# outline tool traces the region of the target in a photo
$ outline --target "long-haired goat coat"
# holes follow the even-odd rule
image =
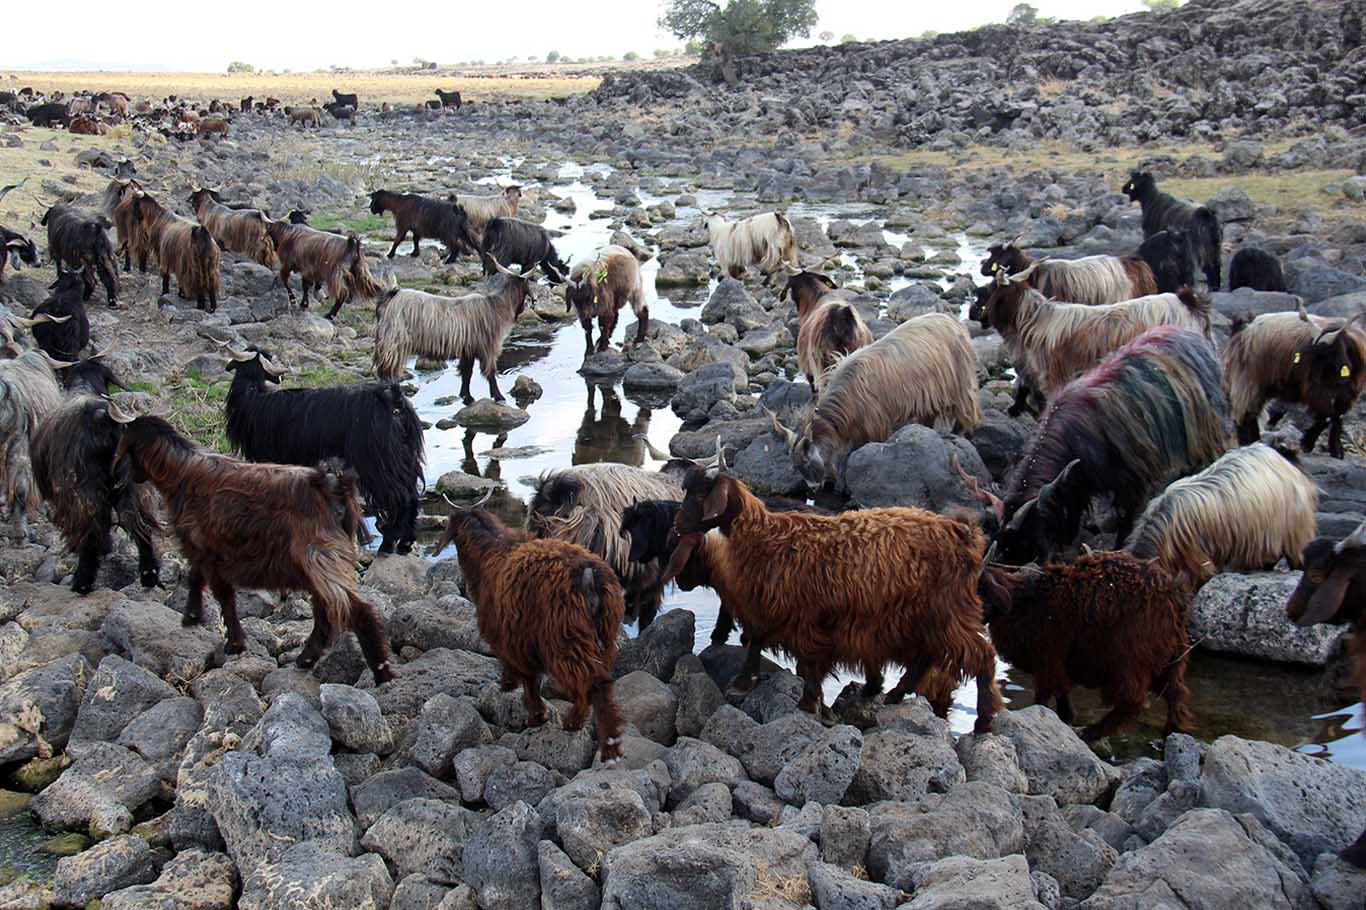
[[[1195,205],[1160,191],[1152,174],[1135,171],[1122,189],[1129,199],[1140,203],[1142,214],[1142,227],[1145,239],[1162,230],[1179,229],[1184,233],[1191,260],[1202,270],[1210,291],[1221,289],[1222,255],[1222,227],[1217,215],[1208,207]]]
[[[818,393],[821,378],[840,358],[873,343],[874,338],[852,301],[853,292],[836,288],[834,282],[825,275],[805,271],[790,277],[779,298],[791,297],[796,306],[799,326],[796,346],[799,368],[806,375],[814,393]]]
[[[1056,695],[1058,716],[1069,725],[1073,717],[1068,691],[1075,684],[1101,689],[1103,701],[1113,709],[1082,732],[1082,739],[1093,740],[1112,734],[1139,714],[1150,692],[1167,700],[1167,732],[1189,732],[1192,721],[1184,679],[1190,650],[1187,629],[1191,598],[1189,591],[1152,563],[1120,551],[1086,554],[1073,563],[1026,567],[1014,573],[988,564],[982,575],[983,606],[992,641],[999,654],[1016,668],[1034,675],[1037,703],[1046,704]]]
[[[311,468],[246,462],[197,449],[161,418],[125,416],[110,404],[110,415],[124,426],[115,461],[127,459],[134,483],[150,482],[161,493],[177,540],[189,565],[189,593],[183,621],[187,626],[202,622],[203,591],[207,584],[221,608],[227,631],[227,651],[239,654],[245,647],[245,635],[236,613],[236,589],[308,592],[313,604],[313,628],[295,664],[303,669],[314,665],[339,629],[353,629],[377,684],[392,679],[387,642],[375,608],[359,597],[357,534],[364,527],[355,474],[334,461]]]
[[[1286,292],[1288,288],[1280,261],[1273,254],[1256,247],[1244,247],[1236,252],[1230,262],[1228,282],[1230,291],[1245,287],[1258,291]]]
[[[1334,458],[1343,459],[1342,419],[1366,386],[1366,330],[1346,321],[1301,313],[1276,313],[1260,315],[1244,326],[1236,325],[1223,355],[1223,375],[1241,445],[1256,441],[1260,435],[1259,416],[1265,404],[1271,400],[1304,404],[1315,421],[1302,437],[1301,446],[1304,452],[1311,452],[1323,430],[1329,426],[1329,452]]]
[[[1151,491],[1175,476],[1199,470],[1214,462],[1227,448],[1227,411],[1215,352],[1206,338],[1169,325],[1143,333],[1061,390],[1045,412],[1008,480],[1004,507],[1006,523],[996,540],[1004,562],[1019,565],[1039,556],[1046,557],[1077,539],[1083,514],[1093,496],[1113,493],[1117,520],[1117,540],[1125,540]]]
[[[766,212],[733,223],[716,214],[705,215],[705,222],[713,254],[723,273],[737,279],[741,278],[748,267],[756,267],[767,279],[785,265],[794,270],[799,268],[796,250],[795,234],[788,218],[780,212]]]
[[[580,260],[571,269],[565,288],[566,310],[574,309],[585,332],[587,353],[595,350],[592,337],[592,319],[598,319],[599,335],[596,350],[600,352],[608,349],[622,306],[629,303],[638,321],[637,332],[633,343],[639,345],[645,341],[649,326],[649,311],[645,301],[639,261],[634,254],[619,245],[607,245],[593,255]]]
[[[1258,443],[1229,451],[1202,472],[1174,482],[1148,504],[1125,547],[1141,559],[1153,559],[1173,577],[1185,579],[1194,588],[1220,572],[1261,570],[1286,557],[1292,567],[1299,567],[1301,552],[1315,534],[1319,488],[1303,471],[1269,446]]]
[[[95,276],[99,279],[106,291],[108,305],[117,307],[117,267],[113,247],[108,238],[107,229],[113,225],[101,216],[64,203],[60,203],[48,209],[39,223],[47,228],[49,253],[51,259],[65,263],[69,268],[81,270],[86,275],[87,291],[93,289]]]
[[[141,271],[145,273],[149,256],[153,252],[138,217],[136,198],[143,188],[136,181],[115,179],[107,187],[101,203],[102,210],[114,225],[118,242],[116,254],[121,252],[124,257],[124,272],[131,272],[131,261],[136,256]]]
[[[999,274],[1015,275],[1029,271],[1028,284],[1048,299],[1086,305],[1105,305],[1157,294],[1159,290],[1152,269],[1146,261],[1138,256],[1119,257],[1106,255],[1091,256],[1073,260],[1054,259],[1032,260],[1013,243],[992,245],[988,250],[988,257],[981,263],[981,274],[995,279]]]
[[[803,419],[799,432],[793,432],[774,422],[774,431],[786,438],[795,465],[809,484],[819,485],[830,479],[843,484],[845,462],[852,451],[870,442],[884,441],[903,425],[918,423],[932,427],[942,423],[961,433],[975,428],[983,421],[978,398],[977,357],[964,324],[946,314],[928,314],[908,320],[883,337],[843,358],[825,377],[813,409]]]
[[[447,198],[465,211],[469,221],[471,234],[475,242],[474,249],[478,250],[482,242],[484,232],[489,222],[496,218],[511,218],[516,217],[523,192],[520,186],[507,186],[501,193],[489,195],[454,194]]]
[[[542,673],[549,673],[570,697],[573,707],[563,723],[566,730],[578,730],[585,723],[592,708],[603,762],[620,758],[622,718],[613,698],[612,674],[617,650],[617,636],[625,609],[621,586],[609,565],[587,550],[562,540],[531,538],[526,532],[507,529],[494,515],[477,507],[453,511],[434,553],[454,542],[467,589],[475,605],[479,631],[503,666],[503,691],[522,686],[529,727],[545,723],[548,714],[539,692]]]
[[[272,269],[277,268],[278,262],[273,243],[267,229],[267,218],[261,211],[253,209],[234,209],[222,204],[219,192],[207,189],[198,189],[189,198],[199,220],[222,249],[244,256]]]
[[[425,238],[441,241],[447,248],[446,263],[453,263],[461,250],[477,250],[479,241],[470,230],[470,220],[464,209],[457,204],[423,197],[417,194],[392,192],[387,190],[379,190],[370,194],[370,210],[373,214],[392,213],[395,221],[395,238],[387,256],[393,259],[400,243],[411,233],[413,245],[411,255],[415,258],[419,256],[421,239]]]
[[[162,295],[170,294],[170,276],[175,274],[180,297],[195,300],[199,308],[215,312],[220,291],[220,248],[206,228],[194,221],[180,216],[168,210],[149,194],[139,192],[134,204],[137,215],[148,244],[155,251],[162,280]]]
[[[995,652],[985,637],[978,588],[984,549],[984,537],[975,526],[914,508],[869,509],[828,516],[769,511],[743,484],[724,474],[720,468],[690,468],[684,482],[685,497],[674,526],[680,538],[666,576],[675,577],[706,539],[708,581],[751,635],[794,656],[804,687],[800,708],[816,712],[821,704],[821,683],[836,665],[878,667],[895,661],[907,669],[886,700],[893,704],[917,688],[932,670],[976,678],[978,693],[976,732],[988,731],[1000,703],[994,680]]]
[[[38,428],[62,403],[62,390],[53,371],[51,359],[43,351],[30,351],[12,359],[0,359],[0,494],[20,535],[27,538],[29,532],[27,521],[38,500],[32,464],[31,445]]]
[[[316,230],[305,224],[270,221],[267,228],[280,263],[280,279],[292,304],[295,299],[289,280],[292,272],[299,272],[303,291],[301,307],[307,309],[311,289],[325,290],[334,303],[326,318],[334,319],[344,303],[354,300],[369,301],[379,297],[384,289],[371,277],[359,237],[353,234],[347,236]]]

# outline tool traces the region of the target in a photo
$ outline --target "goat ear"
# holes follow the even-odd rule
[[[702,520],[705,522],[718,520],[728,510],[731,491],[731,479],[718,475],[711,490],[704,499]]]
[[[660,583],[665,583],[677,577],[686,566],[693,553],[701,543],[703,538],[703,534],[688,534],[678,540],[662,579]]]
[[[1306,609],[1295,623],[1300,626],[1308,626],[1331,621],[1339,611],[1348,588],[1355,574],[1341,567],[1332,571],[1310,598]]]
[[[1080,469],[1080,459],[1073,459],[1059,474],[1054,480],[1042,486],[1038,496],[1038,505],[1041,512],[1050,516],[1055,515],[1061,510],[1063,504],[1060,500],[1061,494],[1070,487],[1077,477]]]

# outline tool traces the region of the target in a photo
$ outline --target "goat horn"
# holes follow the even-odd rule
[[[246,362],[251,360],[258,355],[255,353],[238,351],[232,347],[230,342],[224,341],[215,341],[214,343],[220,347],[226,349],[229,355],[234,361],[241,362]]]
[[[724,449],[721,436],[718,432],[717,439],[717,448],[716,455],[718,472],[723,472],[727,470],[727,467],[724,455]]]
[[[1297,299],[1297,312],[1301,321],[1306,322],[1311,322],[1310,316],[1305,306],[1302,298]]]
[[[99,350],[88,358],[86,359],[91,361],[100,359],[109,354],[113,347],[108,347],[102,350]]]
[[[999,522],[1004,519],[1004,505],[1003,501],[987,490],[983,490],[975,477],[967,473],[962,467],[956,454],[951,457],[951,463],[956,472],[961,476],[968,488],[981,503],[991,509]]]
[[[984,559],[984,565],[993,563],[995,554],[997,550],[998,546],[997,542],[993,540],[986,553]]]
[[[644,446],[652,459],[662,461],[669,461],[673,457],[668,453],[660,450],[653,445],[646,434],[642,433],[633,434],[633,438],[642,440]]]
[[[114,422],[121,424],[128,424],[134,421],[139,416],[135,413],[126,412],[112,399],[108,399],[107,408],[109,416]]]
[[[513,272],[501,264],[496,257],[489,253],[489,257],[498,271],[512,277],[523,277],[519,274]]]
[[[8,317],[8,321],[15,327],[23,329],[29,329],[37,325],[43,324],[46,320],[45,313],[43,319],[12,316]]]
[[[282,367],[276,364],[264,355],[258,353],[257,355],[264,370],[274,376],[279,377],[288,372],[287,368]]]
[[[1359,548],[1366,545],[1366,521],[1363,521],[1350,535],[1335,545],[1334,552],[1340,555],[1345,549]]]
[[[52,357],[44,351],[39,351],[43,358],[52,370],[59,370],[69,368],[75,365],[75,362],[70,362],[58,360]]]

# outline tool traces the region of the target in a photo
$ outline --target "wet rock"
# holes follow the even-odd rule
[[[376,701],[369,692],[342,685],[325,684],[320,687],[321,712],[329,727],[332,738],[352,752],[387,754],[393,749],[392,735]]]
[[[1117,784],[1120,774],[1118,770],[1097,758],[1075,732],[1046,707],[1036,705],[1017,711],[1001,712],[994,720],[994,732],[1011,740],[1015,748],[1020,766],[1028,781],[1030,795],[1052,795],[1059,805],[1095,802]]]
[[[678,699],[670,687],[651,674],[641,671],[633,671],[618,679],[615,684],[614,693],[616,702],[627,722],[632,724],[647,738],[671,746],[676,738],[676,720],[678,709]]]
[[[476,697],[486,689],[496,688],[501,678],[498,662],[494,658],[465,651],[433,648],[414,661],[395,667],[397,678],[376,688],[373,693],[386,716],[396,714],[413,717],[432,696],[438,693]]]
[[[704,255],[691,252],[670,252],[661,257],[661,265],[656,277],[656,285],[661,288],[676,287],[693,287],[707,284],[710,277],[710,263]]]
[[[1225,573],[1215,576],[1197,594],[1190,622],[1191,639],[1205,649],[1266,659],[1324,667],[1339,651],[1344,628],[1330,625],[1298,627],[1286,617],[1285,606],[1299,579],[1299,573],[1258,572],[1254,573]]]
[[[452,759],[463,750],[492,741],[492,734],[480,715],[473,699],[466,697],[456,698],[444,693],[438,693],[426,702],[418,716],[409,726],[404,735],[398,752],[407,761],[416,765],[432,776],[442,777],[450,774]]]
[[[856,728],[849,726],[836,726],[784,767],[775,778],[774,789],[779,798],[793,805],[802,806],[809,802],[824,804],[835,804],[841,801],[859,769],[863,745],[863,734]]]
[[[354,858],[332,852],[314,840],[292,845],[275,861],[263,865],[255,876],[247,875],[237,910],[270,910],[284,906],[308,910],[326,910],[343,907],[359,910],[383,910],[388,907],[393,888],[393,882],[382,859],[375,854],[367,853]]]
[[[1168,781],[1198,781],[1201,773],[1201,764],[1207,747],[1204,743],[1187,734],[1173,733],[1168,735],[1164,745],[1164,755],[1165,771]]]
[[[740,761],[722,752],[711,744],[682,736],[664,757],[672,782],[669,794],[669,805],[674,806],[680,803],[699,787],[708,783],[719,782],[731,787],[747,778]]]
[[[460,882],[461,856],[464,841],[476,818],[473,814],[458,806],[435,800],[416,798],[399,803],[388,810],[364,833],[360,847],[385,858],[397,879],[419,872],[432,882],[452,886]]]
[[[165,864],[154,881],[105,894],[100,901],[101,910],[146,910],[150,908],[177,910],[232,910],[237,876],[229,857],[223,854],[191,849],[178,853]]]
[[[747,388],[747,379],[728,363],[708,363],[682,377],[670,405],[674,413],[686,420],[702,419],[718,401],[735,402],[737,386]]]
[[[1340,851],[1359,837],[1366,812],[1366,772],[1302,754],[1273,744],[1223,736],[1213,743],[1206,754],[1201,782],[1204,804],[1231,812],[1251,814],[1283,841],[1298,855],[1305,868],[1312,868],[1318,853]]]
[[[582,375],[592,377],[613,377],[622,375],[630,366],[624,354],[616,349],[609,349],[605,351],[591,353],[586,356],[579,370]]]
[[[114,606],[100,630],[116,651],[124,655],[131,661],[158,676],[192,680],[211,666],[214,655],[222,645],[217,631],[201,626],[183,628],[181,614],[157,602],[125,600]]]
[[[1024,824],[1018,798],[989,784],[968,782],[944,794],[933,794],[915,805],[893,802],[878,803],[868,808],[871,836],[867,855],[869,872],[884,883],[910,890],[916,876],[926,863],[951,856],[967,856],[985,860],[1022,852],[1026,844]]]
[[[104,896],[113,891],[153,881],[158,876],[152,849],[143,838],[130,835],[124,835],[109,839],[78,855],[58,860],[53,884],[60,905],[74,907],[83,907],[92,900]]]
[[[764,310],[755,300],[743,283],[727,276],[721,280],[701,312],[701,321],[707,324],[724,323],[730,325],[742,335],[752,330],[767,326],[769,318]]]
[[[542,910],[598,910],[600,903],[600,892],[597,884],[575,865],[566,854],[550,841],[542,840],[537,846]]]
[[[532,378],[525,374],[520,374],[515,380],[510,394],[520,402],[524,399],[528,401],[534,401],[539,400],[543,393],[542,387]]]
[[[544,766],[531,761],[518,761],[511,764],[501,765],[493,769],[486,782],[482,799],[496,811],[521,801],[533,806],[563,782],[564,778]]]
[[[736,455],[731,466],[731,473],[742,481],[756,494],[784,496],[806,493],[807,487],[806,481],[794,466],[790,452],[784,439],[770,432],[764,432],[755,437],[753,441]]]
[[[9,764],[38,756],[49,757],[52,751],[64,747],[76,721],[90,669],[85,659],[78,653],[19,674],[0,685],[0,763]]]
[[[986,485],[990,477],[975,448],[964,438],[946,434],[918,425],[910,425],[899,429],[887,442],[866,444],[853,452],[848,461],[846,480],[852,498],[863,507],[914,506],[942,513],[953,506],[980,510],[980,504],[951,465],[955,456],[962,469]]]
[[[901,323],[920,315],[947,312],[949,307],[936,291],[922,283],[913,283],[894,292],[887,301],[887,315],[894,323]]]
[[[132,826],[134,811],[161,793],[161,783],[155,769],[128,749],[110,743],[87,743],[74,752],[75,762],[55,781],[34,798],[29,807],[42,821],[46,828],[62,830],[88,830],[96,836],[126,833]]]
[[[864,739],[861,763],[849,788],[848,801],[856,805],[864,805],[884,800],[915,802],[931,792],[943,792],[965,781],[965,774],[952,746],[939,739],[917,735],[897,730],[876,730]]]
[[[825,862],[848,869],[864,865],[871,837],[870,815],[864,809],[827,805],[823,809],[820,831],[821,859]]]
[[[1295,861],[1255,819],[1248,815],[1235,816],[1218,809],[1202,809],[1189,812],[1152,844],[1120,857],[1100,888],[1086,901],[1087,910],[1120,910],[1142,905],[1158,906],[1163,901],[1174,905],[1228,908],[1292,908],[1308,910],[1314,905],[1305,873]],[[1218,857],[1218,875],[1211,875],[1209,864],[1212,857]]]
[[[695,615],[689,610],[673,609],[661,614],[641,635],[622,643],[613,670],[614,676],[619,679],[632,672],[642,671],[662,680],[672,678],[678,659],[693,652],[696,627]]]
[[[960,910],[971,907],[975,910],[1044,910],[1044,905],[1038,902],[1026,860],[1023,856],[1016,855],[987,861],[960,856],[941,860],[929,866],[917,879],[914,900],[904,906],[906,910]]]
[[[473,832],[466,840],[463,857],[465,880],[476,893],[479,907],[485,910],[524,910],[537,904],[540,894],[539,852],[537,844],[541,836],[541,820],[536,811],[524,803],[519,802],[501,810]]]
[[[609,789],[592,796],[566,799],[557,804],[556,832],[565,852],[578,867],[586,871],[596,871],[609,850],[618,845],[650,836],[653,832],[650,812],[637,792],[629,789]]]
[[[516,753],[507,747],[496,745],[483,745],[465,749],[455,756],[452,763],[461,798],[467,803],[475,803],[483,799],[487,783],[497,769],[515,764],[517,760]]]
[[[482,429],[503,430],[512,429],[525,423],[530,419],[530,415],[522,409],[485,398],[461,409],[456,414],[454,419],[462,426]]]
[[[1014,745],[1010,739],[994,734],[966,734],[956,742],[955,747],[968,781],[981,781],[993,784],[1009,792],[1023,794],[1028,792],[1028,780],[1020,768]]]
[[[663,363],[635,363],[628,367],[623,377],[624,388],[651,391],[672,391],[677,387],[685,375],[682,371]]]

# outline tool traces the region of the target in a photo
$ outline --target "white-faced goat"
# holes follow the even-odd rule
[[[592,319],[598,319],[599,335],[596,351],[605,351],[609,346],[621,308],[628,303],[639,321],[634,344],[644,343],[649,327],[649,311],[645,301],[639,261],[633,253],[618,245],[609,245],[576,263],[570,272],[565,288],[566,310],[574,309],[586,335],[586,351],[590,353],[595,350],[592,337]]]

